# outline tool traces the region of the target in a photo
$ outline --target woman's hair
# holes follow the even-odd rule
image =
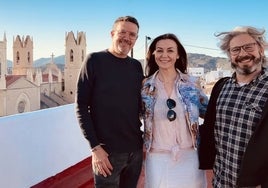
[[[172,40],[176,43],[179,56],[175,63],[175,68],[179,69],[182,73],[186,73],[187,71],[188,60],[187,59],[187,54],[184,48],[177,37],[174,34],[170,33],[166,33],[155,38],[150,45],[148,51],[147,50],[146,60],[147,64],[145,68],[145,73],[146,77],[148,77],[155,73],[159,68],[155,60],[155,57],[154,52],[156,49],[156,45],[158,41],[168,39]]]

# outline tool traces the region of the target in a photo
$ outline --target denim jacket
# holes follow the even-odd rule
[[[177,71],[179,75],[179,78],[176,83],[176,93],[179,99],[183,102],[184,106],[184,111],[186,120],[192,140],[192,142],[194,149],[197,149],[198,140],[199,134],[198,130],[199,124],[199,117],[204,117],[206,109],[208,103],[208,99],[199,86],[197,79],[186,74],[182,74],[178,69]],[[154,107],[156,100],[157,95],[156,80],[157,71],[150,77],[144,80],[141,92],[143,105],[143,109],[144,131],[144,141],[147,152],[150,151],[152,140],[153,117],[154,115]]]

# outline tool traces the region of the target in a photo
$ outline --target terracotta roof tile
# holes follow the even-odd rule
[[[7,75],[6,78],[6,85],[7,87],[22,77],[26,78],[26,76],[24,75]]]

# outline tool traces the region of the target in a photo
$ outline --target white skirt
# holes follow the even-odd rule
[[[178,161],[174,161],[172,158],[171,153],[158,153],[154,152],[146,153],[145,168],[145,188],[206,188],[207,186],[205,171],[198,169],[199,164],[198,160],[197,151],[192,149],[180,150],[180,155]]]

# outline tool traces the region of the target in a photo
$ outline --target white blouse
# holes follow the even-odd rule
[[[176,104],[175,108],[171,109],[176,112],[177,116],[174,121],[169,121],[167,117],[167,113],[169,109],[166,103],[167,99],[169,98],[164,87],[164,84],[156,77],[156,85],[158,93],[157,92],[157,97],[154,110],[153,133],[152,149],[150,150],[153,152],[170,152],[173,156],[174,160],[177,160],[179,156],[179,150],[184,149],[192,148],[192,143],[190,133],[187,126],[182,102],[177,96],[175,86],[175,82],[174,85],[173,90],[170,97],[171,99],[175,100]]]

